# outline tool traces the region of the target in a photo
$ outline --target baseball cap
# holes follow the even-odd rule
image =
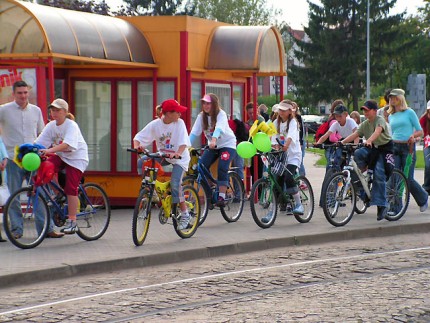
[[[53,100],[52,103],[48,106],[50,107],[54,107],[59,109],[63,109],[67,111],[65,112],[68,112],[69,107],[67,102],[64,100],[60,98]]]
[[[281,110],[286,111],[290,109],[291,110],[293,110],[293,106],[287,103],[282,102],[278,104],[278,111]]]
[[[277,113],[279,110],[279,104],[276,104],[272,106],[272,112],[273,112]]]
[[[173,99],[168,99],[170,100],[166,100],[161,104],[162,112],[164,113],[169,112],[173,112],[173,111],[181,113],[185,112],[187,109],[187,107],[183,106],[180,105],[177,101]]]
[[[212,102],[211,97],[210,95],[206,94],[205,94],[201,100],[202,101],[204,101],[210,103]]]
[[[364,103],[364,104],[361,108],[361,110],[378,110],[378,108],[377,103],[373,100],[369,100]]]
[[[388,96],[396,96],[403,95],[403,96],[405,95],[405,91],[402,89],[392,89],[389,94]]]
[[[427,103],[427,110],[429,110],[430,108],[430,99]]]
[[[335,114],[339,114],[339,115],[343,113],[344,112],[348,112],[348,110],[344,105],[340,104],[336,106],[333,112]]]

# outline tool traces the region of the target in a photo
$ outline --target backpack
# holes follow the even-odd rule
[[[244,142],[242,141],[247,141],[249,138],[249,131],[246,126],[244,122],[240,120],[236,119],[234,119],[234,121],[236,125],[236,129],[235,136],[236,134],[237,143]]]
[[[316,142],[328,131],[330,127],[330,123],[332,119],[327,120],[327,121],[320,125],[315,134],[315,142]]]

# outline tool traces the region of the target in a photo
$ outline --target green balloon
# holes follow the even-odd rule
[[[22,165],[25,170],[30,171],[34,171],[38,169],[41,163],[41,160],[39,156],[35,153],[29,153],[25,154],[22,160]]]
[[[258,150],[262,152],[270,152],[271,150],[271,140],[269,136],[265,133],[261,132],[258,132],[253,138],[253,143]]]
[[[245,158],[249,158],[253,157],[256,153],[256,148],[253,144],[248,141],[243,141],[237,145],[237,152],[240,157]]]

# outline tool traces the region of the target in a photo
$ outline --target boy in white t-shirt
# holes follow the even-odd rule
[[[188,170],[188,165],[190,160],[190,156],[187,147],[191,146],[186,127],[184,121],[179,117],[188,109],[182,106],[174,99],[165,100],[161,105],[162,113],[162,117],[152,121],[136,134],[133,140],[133,144],[134,148],[142,151],[155,140],[158,151],[169,155],[170,158],[166,158],[166,161],[173,165],[171,180],[172,202],[179,205],[181,210],[181,215],[178,227],[179,231],[187,228],[190,220],[190,216],[187,209],[181,186],[183,174]]]

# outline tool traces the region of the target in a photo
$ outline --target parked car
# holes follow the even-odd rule
[[[323,120],[328,118],[326,116],[314,115],[302,115],[302,119],[304,124],[305,130],[307,133],[314,134],[322,123],[325,121]]]

